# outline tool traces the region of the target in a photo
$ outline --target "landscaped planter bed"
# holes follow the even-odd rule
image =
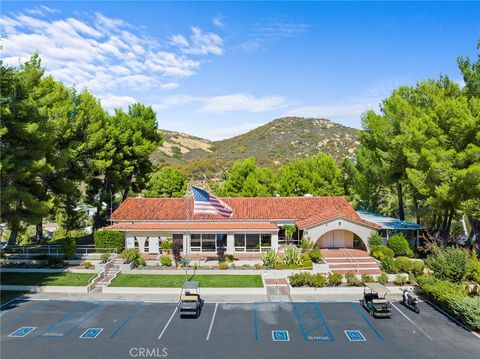
[[[33,273],[22,273],[17,272],[13,273],[2,273],[0,280],[0,285],[29,286],[87,286],[90,280],[94,274],[90,273],[72,273],[68,272],[56,273],[41,273],[37,272]]]

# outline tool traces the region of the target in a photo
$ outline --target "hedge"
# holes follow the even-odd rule
[[[95,232],[94,236],[94,240],[96,248],[98,252],[104,251],[110,249],[116,249],[117,253],[121,252],[124,247],[124,233],[122,232],[107,230],[100,230]]]
[[[464,285],[454,283],[444,280],[437,279],[432,276],[421,276],[416,279],[422,290],[431,300],[469,327],[476,330],[480,329],[480,297],[468,297],[467,290]]]
[[[406,256],[410,257],[413,256],[413,251],[411,250],[408,242],[404,235],[399,233],[390,237],[387,242],[387,246],[391,249],[392,249],[396,257],[397,256]]]
[[[370,247],[370,252],[373,257],[379,260],[382,260],[387,257],[393,258],[394,254],[393,250],[383,245],[374,245]]]

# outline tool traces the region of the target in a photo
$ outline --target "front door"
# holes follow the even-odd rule
[[[149,237],[149,253],[156,254],[160,253],[159,252],[159,237]]]
[[[342,230],[337,230],[333,231],[333,247],[336,248],[343,248],[345,245],[344,231]]]

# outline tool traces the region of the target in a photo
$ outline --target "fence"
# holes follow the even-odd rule
[[[14,246],[9,246],[3,250],[3,253],[8,256],[14,258],[18,258],[29,259],[33,257],[41,255],[58,256],[63,255],[62,249],[60,245],[18,245]],[[116,253],[116,248],[107,248],[99,250],[93,245],[80,245],[76,247],[76,256],[79,257],[95,253]]]

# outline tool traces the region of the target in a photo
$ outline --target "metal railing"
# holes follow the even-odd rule
[[[116,253],[111,253],[109,258],[107,262],[102,266],[98,273],[90,282],[87,287],[87,292],[89,292],[94,289],[96,284],[107,275],[107,273],[109,270],[114,264],[118,256]]]
[[[14,246],[9,246],[3,250],[6,255],[11,256],[17,256],[29,259],[33,257],[41,255],[58,256],[63,255],[62,249],[60,245],[16,245]],[[90,254],[107,252],[108,253],[117,253],[116,248],[109,248],[101,249],[101,252],[99,252],[95,245],[77,245],[75,252],[76,256],[82,256]]]
[[[355,268],[355,266],[351,258],[352,257],[348,249],[346,247],[344,248],[345,252],[345,257],[350,264],[352,268]],[[358,275],[360,273],[359,268],[359,263],[357,259],[356,264],[356,274]]]

